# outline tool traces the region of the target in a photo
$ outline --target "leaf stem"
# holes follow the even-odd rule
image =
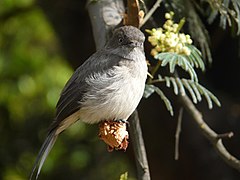
[[[151,80],[150,84],[151,82],[151,84],[163,82],[167,82],[166,81],[165,79],[153,79],[155,80]]]
[[[161,61],[158,60],[158,61],[156,65],[152,70],[150,74],[151,74],[152,77],[154,77],[156,73],[161,65]],[[152,78],[149,78],[147,82],[147,84],[151,84],[153,80],[152,79]]]

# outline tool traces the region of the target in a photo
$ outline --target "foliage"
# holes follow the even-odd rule
[[[161,98],[164,102],[167,108],[171,115],[173,115],[173,109],[171,103],[160,88],[154,85],[155,83],[166,82],[166,87],[171,87],[171,83],[176,95],[186,96],[186,89],[191,96],[194,103],[200,102],[203,95],[207,101],[209,109],[213,108],[212,101],[216,103],[219,107],[221,105],[218,99],[208,90],[203,86],[198,83],[198,78],[194,68],[199,68],[203,71],[205,71],[205,65],[202,58],[201,52],[193,45],[186,40],[181,42],[180,35],[186,38],[186,35],[184,33],[180,33],[180,28],[177,30],[173,30],[165,27],[165,32],[163,32],[161,28],[156,29],[148,30],[146,31],[151,35],[148,39],[150,43],[154,46],[153,49],[157,49],[157,47],[161,45],[163,48],[160,48],[153,53],[152,54],[158,61],[157,65],[154,67],[151,73],[151,77],[155,76],[159,68],[169,65],[169,72],[177,77],[171,77],[166,76],[163,78],[159,73],[157,79],[149,79],[145,89],[144,97],[148,98],[152,93],[156,92]],[[190,79],[180,78],[175,75],[177,71],[176,66],[178,66],[189,74]],[[185,47],[189,49],[186,53],[180,49],[176,48],[180,43],[182,49]],[[168,24],[169,19],[169,13],[166,12],[165,16],[168,20],[166,21],[164,25]],[[164,34],[164,38],[168,38],[171,40],[165,41],[161,41],[162,34]],[[183,27],[183,21],[180,21],[181,22],[175,26],[177,27]],[[169,41],[176,46],[172,48],[169,44]],[[177,24],[172,21],[172,16],[170,25]],[[169,32],[172,33],[170,37],[166,36]],[[160,31],[160,34],[155,32]],[[191,39],[189,36],[188,38],[190,41]],[[165,48],[166,46],[171,48]]]
[[[191,77],[192,80],[198,81],[196,72],[195,72],[193,67],[192,64],[189,63],[188,58],[189,60],[188,56],[184,55],[180,55],[175,53],[159,53],[159,54],[155,56],[155,58],[161,60],[161,66],[167,66],[165,65],[169,64],[169,69],[170,73],[174,73],[176,65],[180,66],[183,69],[188,72]]]
[[[215,20],[218,15],[220,14],[220,26],[226,30],[227,22],[229,26],[233,26],[234,24],[235,23],[237,27],[237,33],[239,36],[240,32],[240,1],[238,0],[225,0],[221,2],[222,1],[211,0],[207,0],[207,1],[209,4],[211,9],[207,12],[209,12],[208,22],[211,23]]]
[[[173,113],[173,109],[171,103],[167,97],[165,95],[161,89],[153,85],[146,84],[145,87],[144,95],[142,95],[146,98],[148,98],[152,93],[156,92],[161,98],[164,102],[166,107],[167,107],[167,109],[173,117],[174,111]]]
[[[220,15],[220,25],[223,29],[227,29],[227,23],[237,35],[240,35],[240,0],[204,0],[200,1],[182,0],[166,0],[164,4],[167,9],[174,11],[177,17],[185,16],[187,21],[189,32],[195,41],[196,45],[200,47],[204,59],[207,59],[210,64],[212,63],[212,59],[211,54],[209,42],[209,36],[208,32],[205,27],[202,16],[206,18],[210,24],[214,22]]]
[[[199,83],[189,79],[175,77],[171,77],[165,76],[163,79],[159,74],[158,79],[152,81],[152,83],[160,82],[164,82],[166,83],[166,87],[171,87],[171,83],[173,88],[175,95],[180,95],[185,96],[186,94],[186,90],[187,90],[192,98],[192,100],[196,105],[196,103],[201,101],[202,100],[202,96],[204,96],[207,101],[209,109],[212,109],[213,107],[212,101],[216,103],[219,107],[221,104],[215,95],[213,94],[203,86],[199,84]],[[145,88],[144,98],[148,98],[152,93],[156,92],[161,98],[164,102],[167,108],[171,115],[173,115],[173,109],[171,103],[168,99],[164,94],[161,89],[153,85],[149,85],[147,84]]]

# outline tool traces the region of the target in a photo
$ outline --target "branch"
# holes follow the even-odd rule
[[[219,154],[222,159],[230,166],[234,168],[240,172],[240,161],[228,152],[222,142],[222,138],[231,137],[232,135],[232,133],[231,132],[227,134],[220,134],[220,135],[215,132],[207,125],[203,119],[202,115],[197,109],[189,98],[189,97],[185,95],[186,96],[179,96],[182,104],[184,107],[189,113],[195,122],[196,122],[200,129],[208,140],[209,140],[215,149]]]
[[[126,25],[131,25],[138,28],[140,25],[140,20],[139,13],[140,9],[138,0],[128,0],[127,2],[128,8],[126,21]]]
[[[124,13],[124,6],[123,1],[117,0],[106,0],[102,1],[88,0],[87,5],[87,7],[91,22],[92,26],[92,29],[97,50],[102,48],[105,44],[108,38],[111,34],[111,30],[117,26],[122,20]]]
[[[129,120],[130,126],[129,126],[131,138],[131,142],[133,142],[132,144],[135,156],[136,163],[138,175],[138,178],[136,179],[143,180],[150,180],[150,175],[146,153],[145,147],[140,124],[140,120],[139,119],[137,110],[135,110],[133,114],[131,116]]]
[[[159,6],[160,8],[160,2],[161,4],[162,0],[157,0],[153,6],[150,10],[146,15],[140,25],[141,28],[149,19],[150,18],[151,18],[153,14],[157,9]]]
[[[181,107],[179,111],[178,120],[176,131],[175,136],[175,154],[174,159],[177,160],[179,159],[179,144],[181,129],[182,122],[183,108]]]

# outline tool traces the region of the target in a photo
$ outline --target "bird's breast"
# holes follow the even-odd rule
[[[136,61],[124,61],[120,63],[120,65],[113,68],[112,72],[107,72],[115,75],[109,76],[106,74],[100,74],[89,80],[90,86],[89,90],[83,98],[82,107],[79,112],[81,120],[87,123],[96,123],[103,120],[118,120],[120,119],[127,120],[128,118],[136,108],[140,101],[143,94],[146,79],[147,75],[147,67],[145,59],[145,55]]]

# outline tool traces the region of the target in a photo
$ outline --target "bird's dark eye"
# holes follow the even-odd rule
[[[119,43],[122,43],[123,42],[123,38],[119,37],[118,40]]]

